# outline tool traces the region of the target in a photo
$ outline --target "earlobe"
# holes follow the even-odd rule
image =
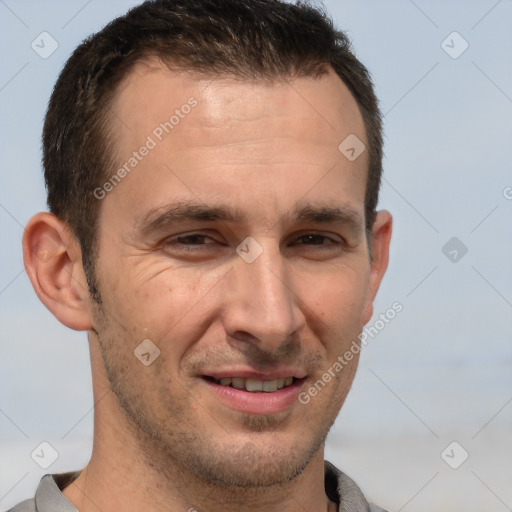
[[[25,269],[35,291],[39,298],[48,309],[61,323],[74,330],[90,330],[92,326],[89,304],[89,293],[82,264],[80,246],[65,223],[49,212],[40,212],[31,218],[25,229],[23,237],[23,253]]]
[[[364,324],[368,323],[373,313],[373,302],[388,266],[389,256],[389,250],[392,232],[392,216],[388,211],[382,210],[377,213],[372,229],[372,236],[371,240],[372,246],[372,259],[370,268],[368,296],[363,318]]]

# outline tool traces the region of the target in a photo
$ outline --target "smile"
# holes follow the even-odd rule
[[[219,379],[212,379],[215,383],[240,390],[244,390],[251,392],[263,392],[270,393],[275,392],[278,390],[292,385],[295,379],[291,376],[289,377],[270,380],[265,381],[251,378],[231,377],[227,377]]]
[[[278,377],[271,380],[264,380],[255,376],[247,377],[226,377],[223,371],[224,375],[210,376],[203,375],[201,380],[206,386],[207,392],[216,397],[215,403],[220,403],[233,410],[247,414],[273,414],[292,410],[293,406],[297,404],[297,398],[305,383],[307,377]]]

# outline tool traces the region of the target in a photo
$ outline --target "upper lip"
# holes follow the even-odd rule
[[[210,377],[217,380],[224,378],[247,378],[256,380],[267,381],[289,377],[294,377],[298,379],[304,378],[307,375],[305,371],[297,368],[287,367],[282,367],[266,372],[259,372],[249,368],[235,367],[237,368],[219,369],[209,371],[207,370],[202,373],[202,377]]]

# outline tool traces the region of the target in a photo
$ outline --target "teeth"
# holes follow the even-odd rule
[[[268,392],[272,392],[277,391],[278,387],[277,386],[277,380],[273,380],[271,381],[265,381],[262,383],[262,387],[263,391]]]
[[[260,381],[247,378],[249,379],[246,379],[245,387],[247,391],[263,391],[263,381]]]
[[[232,386],[238,389],[244,389],[245,385],[244,380],[243,378],[232,378]]]
[[[247,379],[234,377],[220,378],[220,384],[226,386],[231,386],[240,390],[244,389],[250,392],[274,392],[293,383],[293,377],[282,378],[269,381],[264,381],[248,378]]]

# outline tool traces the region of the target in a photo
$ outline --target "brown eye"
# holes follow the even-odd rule
[[[190,233],[188,234],[183,234],[174,236],[165,240],[164,243],[165,248],[171,251],[177,252],[198,253],[211,250],[219,244],[214,238],[202,233]]]
[[[180,244],[191,245],[205,245],[200,243],[199,244],[199,240],[209,239],[214,240],[205,235],[201,234],[192,234],[190,235],[185,235],[176,237],[176,241],[180,243]]]
[[[304,235],[300,236],[297,240],[302,240],[303,242],[298,245],[319,246],[329,248],[335,246],[341,245],[341,242],[333,240],[333,239],[320,234],[311,233]],[[323,241],[327,241],[327,243],[323,243]]]

